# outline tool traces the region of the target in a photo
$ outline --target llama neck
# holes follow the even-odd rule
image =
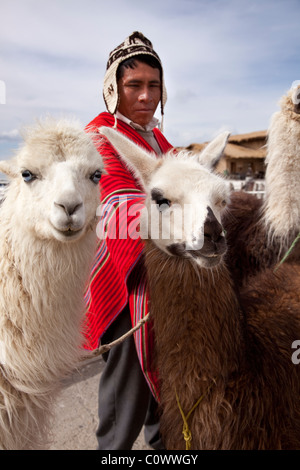
[[[241,316],[232,284],[227,269],[223,266],[213,270],[201,269],[188,260],[169,256],[161,252],[151,240],[146,242],[145,251],[145,260],[149,282],[150,304],[150,310],[153,317],[157,349],[157,356],[158,366],[161,374],[168,376],[167,368],[176,369],[185,383],[201,377],[205,380],[221,376],[226,377],[238,368],[242,353]],[[193,361],[193,367],[187,367],[187,361]],[[174,371],[169,375],[174,377]],[[187,378],[188,373],[193,376]]]
[[[94,231],[90,231],[78,242],[62,244],[52,240],[38,240],[27,234],[19,235],[14,231],[7,230],[4,237],[0,240],[3,257],[0,261],[1,270],[5,275],[5,282],[0,284],[0,296],[2,303],[0,321],[0,338],[5,337],[11,348],[7,351],[6,366],[15,372],[10,379],[16,388],[21,387],[35,394],[36,376],[40,377],[39,392],[55,385],[55,380],[76,367],[83,349],[84,293],[95,248],[96,235]],[[23,361],[27,354],[28,360]]]
[[[46,240],[34,239],[30,236],[23,235],[22,239],[22,243],[18,243],[18,237],[14,237],[11,243],[11,253],[14,259],[14,265],[22,281],[23,288],[30,293],[32,300],[41,302],[39,309],[52,306],[59,301],[69,304],[75,303],[79,296],[82,296],[89,273],[93,254],[95,249],[95,234],[90,232],[77,242],[67,243],[62,243],[55,240]]]
[[[298,196],[300,192],[300,181],[299,177],[300,171],[299,149],[300,131],[300,123],[298,115],[292,114],[298,118],[294,120],[290,113],[286,112],[279,112],[274,114],[270,125],[270,129],[268,137],[268,148],[266,160],[267,167],[266,176],[266,199],[264,211],[267,226],[269,230],[270,237],[275,237],[279,239],[284,248],[287,248],[299,232],[300,226],[300,204]]]

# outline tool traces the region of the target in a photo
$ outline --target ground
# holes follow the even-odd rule
[[[83,363],[82,367],[69,378],[64,384],[64,388],[56,404],[55,411],[55,419],[52,431],[52,439],[51,450],[95,450],[97,447],[97,441],[95,436],[95,432],[98,425],[98,414],[97,410],[99,381],[104,364],[101,357]],[[144,440],[142,432],[134,445],[133,450],[148,450]]]

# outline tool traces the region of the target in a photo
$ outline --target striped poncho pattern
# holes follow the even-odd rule
[[[140,210],[144,202],[145,194],[137,181],[120,160],[116,152],[109,142],[104,140],[99,149],[104,160],[106,174],[101,177],[101,203],[98,208],[99,222],[97,228],[99,241],[85,297],[87,309],[86,335],[89,349],[94,349],[98,347],[104,333],[128,303],[133,327],[148,313],[148,296],[146,275],[143,264],[143,243],[139,236],[138,229]],[[154,396],[158,399],[158,388],[157,373],[152,366],[153,336],[151,322],[147,322],[134,335],[137,352],[144,375]],[[122,121],[117,120],[117,129],[141,147],[153,153],[153,149],[149,145],[132,127]],[[85,129],[89,132],[97,132],[101,126],[113,127],[115,122],[114,117],[105,111],[95,118]],[[173,148],[156,127],[153,131],[156,139],[163,153]]]

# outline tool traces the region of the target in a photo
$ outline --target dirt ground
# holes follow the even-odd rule
[[[95,436],[95,432],[98,425],[98,411],[97,413],[99,380],[103,369],[103,361],[100,357],[84,363],[81,367],[79,371],[74,373],[64,384],[64,388],[56,404],[54,424],[52,430],[52,439],[51,450],[96,450],[97,446],[97,441]],[[145,450],[149,449],[145,444],[142,432],[134,445],[133,450]]]

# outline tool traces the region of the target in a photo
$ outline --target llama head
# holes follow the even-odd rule
[[[211,267],[218,264],[226,250],[226,244],[221,222],[221,215],[229,199],[229,188],[223,179],[210,171],[222,154],[228,138],[229,133],[223,133],[214,140],[198,155],[192,155],[186,151],[176,154],[172,151],[158,159],[155,155],[147,152],[113,129],[102,127],[99,132],[108,139],[119,154],[122,160],[135,175],[144,189],[146,194],[145,206],[141,213],[141,238],[147,239],[151,238],[158,248],[171,256],[176,256],[192,260],[202,267]]]
[[[285,95],[281,98],[280,102],[281,110],[288,113],[292,113],[293,116],[295,120],[299,121],[300,117],[299,118],[300,112],[300,85],[299,81],[295,81],[292,85],[291,87]]]
[[[48,119],[28,129],[24,136],[25,142],[15,157],[11,160],[0,162],[0,170],[7,175],[10,181],[6,196],[7,206],[12,203],[14,220],[26,231],[33,233],[35,237],[45,239],[53,239],[63,242],[75,241],[81,238],[88,228],[95,226],[97,206],[99,205],[99,181],[103,172],[103,165],[101,157],[97,151],[92,137],[84,132],[77,123],[65,119],[57,120]]]

